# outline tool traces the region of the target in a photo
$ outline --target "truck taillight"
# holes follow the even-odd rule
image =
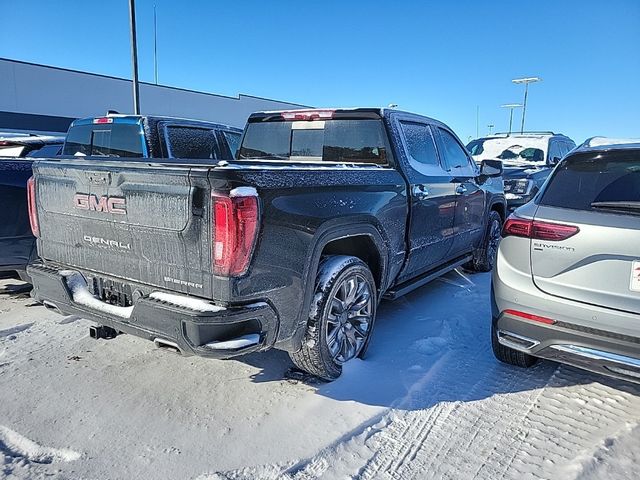
[[[549,241],[560,241],[568,239],[579,232],[579,227],[571,225],[559,224],[521,218],[514,215],[511,215],[504,224],[502,235],[503,237],[512,236],[517,236],[527,238]]]
[[[214,274],[224,276],[241,276],[247,271],[256,241],[259,225],[259,212],[258,197],[253,195],[249,196],[227,196],[214,193],[212,197],[213,227],[213,266]]]
[[[34,236],[38,237],[40,236],[39,225],[37,216],[36,203],[35,181],[34,177],[29,177],[27,184],[27,188],[28,210],[30,225],[32,232]]]

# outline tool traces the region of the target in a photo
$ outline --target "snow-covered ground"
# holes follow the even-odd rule
[[[96,341],[88,337],[88,322],[74,317],[65,318],[34,304],[25,294],[0,294],[0,477],[14,478],[115,479],[339,479],[518,478],[607,479],[640,478],[640,387],[544,361],[528,371],[496,363],[489,346],[489,276],[455,272],[393,303],[383,303],[367,360],[350,362],[339,380],[330,384],[311,384],[288,379],[285,374],[291,365],[285,353],[273,351],[227,362],[177,356],[132,336]],[[20,282],[0,279],[0,289],[12,289]]]

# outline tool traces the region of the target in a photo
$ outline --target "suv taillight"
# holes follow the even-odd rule
[[[504,224],[502,235],[503,237],[514,236],[549,241],[560,241],[568,239],[579,232],[579,227],[571,225],[559,224],[521,218],[514,215],[511,215]]]
[[[30,225],[32,232],[34,236],[39,237],[40,235],[39,225],[37,216],[36,203],[35,180],[33,176],[28,179],[27,184],[27,188],[28,210]]]
[[[214,193],[212,197],[213,227],[213,246],[212,250],[214,274],[224,276],[241,276],[247,271],[256,241],[259,225],[259,209],[257,196],[227,196]]]

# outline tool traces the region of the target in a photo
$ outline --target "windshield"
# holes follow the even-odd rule
[[[249,123],[238,154],[238,159],[280,159],[298,161],[358,162],[380,164],[387,164],[390,150],[385,130],[381,120],[377,119],[346,120],[306,121],[278,121]]]
[[[546,160],[548,145],[548,138],[542,137],[526,137],[508,136],[508,137],[480,139],[474,140],[467,145],[467,148],[477,162],[486,159],[498,159],[502,160],[506,163],[523,164],[544,164]]]
[[[93,124],[72,126],[69,130],[62,154],[64,155],[87,156],[133,157],[143,157],[143,137],[140,125],[128,123],[110,123],[108,124]]]

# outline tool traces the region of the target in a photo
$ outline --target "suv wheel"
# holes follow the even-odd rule
[[[321,261],[316,281],[315,292],[310,311],[308,325],[301,349],[289,354],[294,364],[301,369],[325,380],[334,380],[340,376],[343,364],[354,358],[363,356],[368,345],[374,324],[377,304],[376,286],[372,275],[366,264],[356,256],[325,256]]]
[[[533,356],[505,346],[499,343],[496,330],[494,325],[492,325],[491,332],[491,337],[492,349],[495,357],[501,362],[520,367],[528,368],[537,363],[537,358]]]
[[[464,265],[467,269],[478,272],[487,272],[492,270],[494,266],[496,258],[501,235],[502,223],[502,217],[495,211],[490,211],[486,229],[482,243],[475,253],[473,260]]]

